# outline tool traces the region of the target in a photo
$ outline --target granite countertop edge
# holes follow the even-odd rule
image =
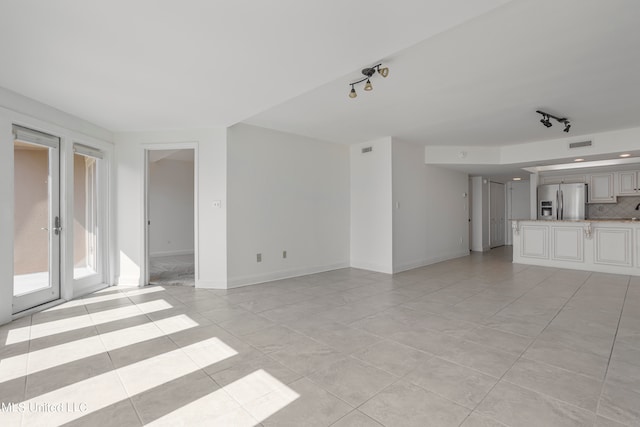
[[[620,219],[595,218],[591,219],[569,220],[551,220],[529,219],[510,219],[507,221],[517,221],[540,222],[546,223],[551,222],[576,223],[585,223],[602,222],[609,223],[613,222],[630,223],[636,223],[640,224],[640,219],[632,220],[634,219]]]

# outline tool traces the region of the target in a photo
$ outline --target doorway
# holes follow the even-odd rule
[[[190,149],[159,149],[147,150],[146,221],[147,272],[145,284],[195,286],[195,150]]]
[[[18,313],[60,298],[60,253],[62,229],[60,215],[60,138],[55,136],[14,125],[14,218],[13,313]]]
[[[505,236],[506,222],[505,218],[506,212],[506,193],[504,184],[492,181],[490,184],[490,247],[493,248],[505,245]]]

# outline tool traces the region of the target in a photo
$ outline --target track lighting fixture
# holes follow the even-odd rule
[[[540,121],[544,126],[548,128],[552,126],[550,119],[551,118],[555,120],[559,123],[564,124],[564,128],[563,131],[569,133],[571,126],[570,121],[566,118],[560,118],[545,112],[538,110],[537,109],[537,113],[542,115],[542,119]]]
[[[356,98],[357,94],[355,90],[355,85],[359,84],[366,81],[364,88],[365,91],[373,91],[373,86],[370,79],[376,72],[385,78],[389,75],[389,71],[388,67],[381,67],[382,64],[377,64],[372,67],[368,68],[364,68],[361,72],[365,77],[355,82],[348,84],[352,87],[349,93],[349,98]]]
[[[352,98],[356,98],[357,96],[357,94],[354,88],[354,87],[353,83],[351,86],[351,90],[349,94],[349,97]]]

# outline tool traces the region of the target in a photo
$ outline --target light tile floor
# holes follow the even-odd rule
[[[110,288],[0,327],[0,426],[26,425],[123,426],[141,425],[274,426],[640,426],[640,278],[518,265],[511,264],[509,247],[484,254],[477,254],[390,276],[351,268],[226,291],[204,290],[178,286],[135,288]]]

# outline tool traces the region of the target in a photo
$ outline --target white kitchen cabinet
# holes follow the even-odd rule
[[[615,265],[632,267],[632,236],[633,228],[628,228],[596,228],[595,233],[595,251],[594,262],[598,264]]]
[[[617,195],[636,195],[640,193],[638,189],[639,177],[637,171],[624,171],[616,173],[617,179]]]
[[[589,198],[589,203],[615,203],[616,199],[614,191],[614,173],[603,173],[601,174],[594,174],[590,175],[590,179],[588,192]]]
[[[586,176],[584,175],[563,175],[561,176],[545,176],[541,177],[541,184],[551,184],[572,183],[587,183]]]
[[[640,277],[640,222],[600,220],[579,221],[525,220],[512,222],[513,242],[513,259],[514,263],[616,274],[631,275]]]

